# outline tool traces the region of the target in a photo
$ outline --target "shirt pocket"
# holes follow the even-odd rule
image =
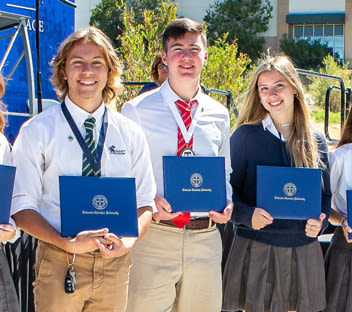
[[[198,121],[193,134],[193,147],[196,152],[197,156],[218,156],[222,141],[222,135],[221,131],[217,126],[215,122]]]

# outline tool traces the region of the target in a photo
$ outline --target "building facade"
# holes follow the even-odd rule
[[[280,40],[285,33],[289,38],[302,39],[319,40],[324,43],[327,43],[328,47],[332,49],[334,54],[338,56],[345,61],[352,63],[352,43],[350,39],[352,38],[352,0],[291,0],[271,0],[273,7],[273,17],[269,24],[269,30],[265,33],[260,35],[265,38],[267,46],[271,47],[275,50],[279,49]]]
[[[265,33],[257,35],[265,37],[266,45],[271,47],[274,50],[279,50],[280,40],[285,33],[289,38],[319,40],[327,44],[333,51],[338,56],[345,61],[352,63],[352,0],[270,0],[273,7],[272,18],[269,23],[269,29]],[[177,15],[189,17],[197,21],[202,22],[207,10],[217,0],[176,0],[178,6]],[[90,17],[90,10],[96,6],[101,0],[76,0],[77,6],[75,20],[76,29],[83,27],[88,25]]]

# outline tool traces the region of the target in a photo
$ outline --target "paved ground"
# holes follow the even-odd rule
[[[333,125],[329,125],[329,134],[331,139],[334,139],[339,140],[340,138],[341,133],[340,126],[339,124],[331,124]],[[313,127],[317,130],[324,134],[324,123],[313,123]],[[329,144],[329,149],[333,149],[335,146],[335,144],[331,143],[333,144]]]

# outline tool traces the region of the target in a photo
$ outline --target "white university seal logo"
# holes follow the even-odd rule
[[[195,187],[200,187],[202,185],[203,181],[202,175],[197,173],[195,173],[191,175],[190,180],[192,186]]]
[[[288,196],[292,196],[296,194],[297,189],[295,184],[291,183],[286,183],[283,188],[284,193]]]
[[[92,202],[93,206],[98,210],[102,210],[106,208],[108,204],[108,202],[107,198],[103,195],[97,195],[93,197]]]

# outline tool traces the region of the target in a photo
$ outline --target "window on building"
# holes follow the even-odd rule
[[[343,60],[344,58],[344,24],[316,24],[312,25],[306,24],[304,25],[295,25],[293,35],[296,40],[302,39],[309,40],[320,40],[320,42],[328,44],[326,45],[333,50],[333,55]]]

